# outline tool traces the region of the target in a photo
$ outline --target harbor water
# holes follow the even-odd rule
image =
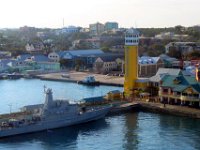
[[[0,114],[12,112],[19,111],[19,108],[23,107],[25,105],[44,103],[45,96],[44,93],[44,86],[48,88],[52,88],[54,98],[57,99],[66,99],[74,101],[81,100],[81,99],[89,97],[102,96],[112,90],[118,90],[122,91],[123,89],[122,87],[106,86],[90,86],[80,85],[75,83],[63,82],[48,81],[36,79],[21,79],[17,80],[0,80],[0,93],[1,105]]]
[[[0,150],[62,150],[133,150],[200,150],[200,145],[199,141],[200,137],[200,120],[181,117],[169,116],[171,115],[156,114],[144,112],[134,112],[113,116],[109,116],[103,119],[89,123],[69,127],[30,134],[0,139]],[[111,90],[123,90],[119,87],[102,86],[96,87],[89,87],[72,83],[68,83],[47,81],[43,81],[35,79],[31,80],[20,79],[14,81],[8,80],[0,81],[0,99],[1,101],[0,108],[1,113],[12,111],[16,111],[20,107],[24,105],[31,104],[42,103],[44,100],[43,89],[43,85],[52,88],[54,93],[54,97],[59,98],[67,98],[75,100],[81,99],[87,97],[103,95],[104,94]]]

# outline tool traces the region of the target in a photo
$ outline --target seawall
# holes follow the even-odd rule
[[[200,119],[200,109],[186,107],[186,106],[169,105],[167,103],[164,107],[164,105],[160,103],[144,102],[138,101],[140,102],[136,102],[138,103],[140,108],[139,107],[140,111],[145,111],[157,113],[162,113],[171,115],[187,117],[193,118],[197,118]]]
[[[114,107],[110,112],[108,115],[115,115],[128,112],[134,112],[143,111],[147,112],[160,113],[172,115],[177,116],[188,117],[193,118],[200,119],[200,109],[187,107],[186,106],[170,105],[166,104],[165,107],[163,104],[159,103],[148,102],[140,101],[135,101],[133,102],[125,103]]]

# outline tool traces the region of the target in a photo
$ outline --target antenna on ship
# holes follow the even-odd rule
[[[44,93],[46,93],[46,86],[44,84],[43,89],[44,87]]]
[[[10,109],[10,115],[12,111],[12,104],[8,104],[8,105]]]

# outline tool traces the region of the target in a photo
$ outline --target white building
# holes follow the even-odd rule
[[[60,58],[59,54],[55,52],[51,52],[50,54],[49,52],[48,58],[53,61],[55,62],[59,62]]]
[[[71,26],[66,27],[62,28],[62,33],[65,33],[70,34],[79,32],[81,28],[79,27]]]

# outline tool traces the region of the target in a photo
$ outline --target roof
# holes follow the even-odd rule
[[[95,97],[85,98],[80,101],[82,101],[87,103],[100,102],[104,101],[104,100],[103,96],[98,96],[100,97]]]
[[[139,64],[155,64],[159,61],[160,57],[152,57],[146,56],[142,56],[141,58],[140,56],[138,62],[139,60]]]
[[[26,59],[31,57],[33,55],[27,54],[23,54],[18,56],[17,55],[17,60],[21,61],[25,61]]]
[[[18,61],[13,59],[4,59],[0,60],[0,62],[1,66],[2,64],[2,68],[12,67],[12,66],[17,64]]]
[[[160,82],[162,79],[166,74],[158,74],[160,75],[155,75],[149,78],[149,81],[152,82]]]
[[[80,56],[95,55],[100,54],[104,54],[104,52],[102,50],[98,49],[89,49],[87,50],[67,50],[58,52],[58,54],[61,58],[62,57],[66,54],[68,53],[69,54],[72,56],[77,56],[75,57]]]
[[[156,75],[165,74],[173,75],[177,75],[181,74],[181,69],[167,68],[159,68],[159,69],[156,74]]]
[[[44,55],[35,55],[31,57],[31,59],[32,57],[34,61],[39,62],[47,62],[51,60],[46,56]]]
[[[163,79],[162,78],[162,82],[161,87],[168,87],[172,89],[173,89],[173,91],[181,92],[187,88],[192,87],[193,89],[199,93],[200,93],[200,83],[196,81],[195,77],[188,76],[178,75],[179,76],[175,75],[165,75]]]
[[[176,61],[177,59],[173,57],[169,57],[169,56],[165,54],[162,54],[158,57],[160,57],[160,59],[167,61]]]
[[[124,58],[124,55],[122,54],[116,54],[108,53],[104,53],[106,54],[98,55],[100,59],[101,58],[102,61],[105,62],[110,62],[114,61],[118,58]]]
[[[131,28],[127,30],[126,29],[126,34],[134,34],[139,35],[139,31],[137,29]]]
[[[118,90],[114,90],[107,93],[111,94],[117,94],[122,93]]]
[[[182,71],[184,75],[188,75],[195,76],[196,71],[195,73],[196,67],[194,66],[187,66],[184,71]]]

